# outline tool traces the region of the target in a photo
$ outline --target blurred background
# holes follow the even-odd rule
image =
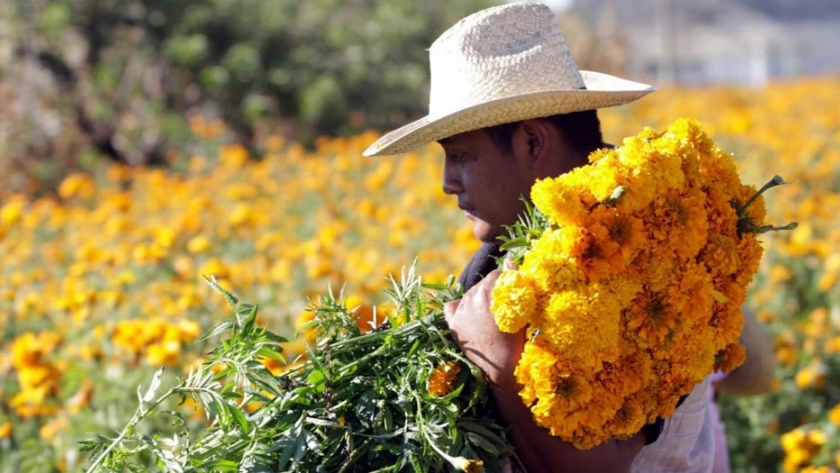
[[[197,336],[228,316],[221,301],[201,280],[201,275],[215,274],[225,287],[262,308],[262,321],[289,338],[289,358],[302,351],[303,341],[294,330],[308,317],[304,310],[316,295],[344,286],[349,306],[387,311],[386,277],[416,259],[427,280],[440,282],[459,271],[477,245],[453,201],[440,191],[441,152],[431,146],[395,159],[363,159],[360,152],[381,133],[426,114],[429,76],[426,49],[438,35],[463,16],[499,2],[488,0],[411,1],[407,0],[0,0],[0,427],[0,472],[80,471],[86,459],[77,442],[94,432],[109,435],[124,424],[135,405],[134,390],[162,365],[173,378],[200,361],[208,345],[196,342]],[[649,125],[661,129],[681,115],[699,118],[719,145],[735,155],[743,180],[758,186],[777,173],[793,183],[767,194],[769,224],[801,223],[795,231],[765,236],[765,259],[748,301],[772,336],[778,366],[772,392],[753,398],[722,397],[734,471],[837,471],[840,467],[840,216],[840,0],[568,0],[551,2],[578,66],[658,85],[660,91],[632,105],[599,112],[606,139],[615,143]],[[190,411],[190,431],[202,428],[202,414]],[[172,431],[169,421],[149,426],[151,434]]]
[[[428,76],[426,49],[441,31],[465,14],[493,4],[492,0],[458,0],[417,5],[413,2],[258,0],[235,2],[219,0],[190,0],[176,4],[166,0],[2,0],[0,8],[0,160],[5,189],[52,188],[67,169],[83,168],[99,158],[133,165],[165,165],[190,141],[189,119],[222,120],[231,139],[256,152],[268,135],[276,134],[311,145],[318,136],[352,135],[366,129],[388,129],[425,113]],[[581,68],[617,74],[663,86],[726,84],[762,86],[770,81],[835,72],[840,68],[840,54],[832,45],[840,44],[840,2],[829,0],[652,0],[648,1],[568,0],[554,3],[567,40]]]

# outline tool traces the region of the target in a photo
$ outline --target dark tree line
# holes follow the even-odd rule
[[[318,136],[348,134],[369,128],[389,128],[426,112],[428,73],[426,49],[444,29],[465,15],[498,2],[487,0],[448,0],[444,2],[337,0],[9,0],[0,5],[0,20],[11,34],[0,37],[0,127],[0,166],[14,188],[13,170],[25,169],[29,177],[49,179],[51,166],[72,166],[99,156],[133,165],[165,164],[170,149],[180,149],[191,140],[186,120],[195,114],[224,120],[232,138],[257,150],[266,133],[281,133],[307,143]]]

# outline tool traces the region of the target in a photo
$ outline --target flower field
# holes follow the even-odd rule
[[[377,137],[373,133],[346,139],[322,139],[314,152],[276,137],[267,141],[264,155],[250,158],[244,148],[223,144],[223,124],[193,120],[196,147],[166,170],[111,166],[90,174],[69,174],[53,197],[0,194],[0,461],[0,472],[82,471],[87,461],[78,442],[95,434],[110,435],[123,426],[136,407],[138,385],[147,386],[156,368],[165,367],[168,382],[201,361],[211,342],[198,342],[199,336],[227,315],[224,301],[201,278],[210,275],[242,299],[260,305],[261,322],[290,339],[285,350],[292,356],[304,350],[305,336],[294,335],[315,295],[343,287],[350,306],[361,305],[368,314],[389,275],[414,262],[426,281],[441,282],[461,268],[477,245],[454,200],[441,192],[442,154],[435,145],[397,158],[362,158],[361,151]],[[774,392],[754,398],[722,398],[734,471],[837,471],[840,467],[840,187],[840,79],[813,78],[756,89],[717,88],[663,90],[631,106],[600,111],[606,140],[617,142],[647,125],[660,129],[680,116],[695,117],[721,147],[734,153],[743,182],[759,186],[777,173],[790,183],[766,195],[769,223],[799,222],[797,230],[763,235],[765,256],[747,301],[774,336],[778,368]],[[186,405],[180,407],[192,428],[201,428],[203,414]],[[150,425],[150,434],[167,432],[171,425]]]

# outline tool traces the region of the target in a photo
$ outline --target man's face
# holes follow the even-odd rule
[[[527,158],[518,156],[514,153],[506,153],[498,148],[488,134],[483,129],[453,136],[440,141],[446,154],[443,187],[444,192],[457,197],[459,206],[473,223],[473,233],[479,240],[487,242],[507,233],[503,226],[515,223],[525,208],[522,197],[529,198],[530,189],[534,179]]]

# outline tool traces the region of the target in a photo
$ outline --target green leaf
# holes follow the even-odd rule
[[[307,377],[307,382],[312,386],[316,388],[317,392],[322,392],[324,389],[324,385],[327,379],[324,371],[318,369],[314,369]]]
[[[198,469],[202,471],[239,471],[239,464],[237,461],[228,459],[217,459],[210,462],[200,465]]]
[[[212,330],[201,336],[197,341],[205,341],[218,335],[229,330],[234,326],[233,322],[228,321],[219,324],[215,326]]]
[[[407,354],[407,358],[412,358],[412,356],[416,353],[420,346],[421,340],[418,338],[412,345]]]
[[[203,275],[202,276],[204,279],[212,288],[218,292],[223,295],[223,296],[230,306],[230,307],[235,309],[238,302],[238,299],[232,294],[228,291],[221,287],[218,283],[214,275],[212,275],[208,278],[207,276]]]
[[[232,418],[242,431],[247,433],[251,430],[250,425],[245,414],[241,408],[237,407],[231,407],[230,412]]]
[[[469,443],[481,449],[488,453],[492,456],[496,457],[500,456],[501,453],[496,445],[492,442],[483,436],[473,432],[465,432],[465,435]]]

